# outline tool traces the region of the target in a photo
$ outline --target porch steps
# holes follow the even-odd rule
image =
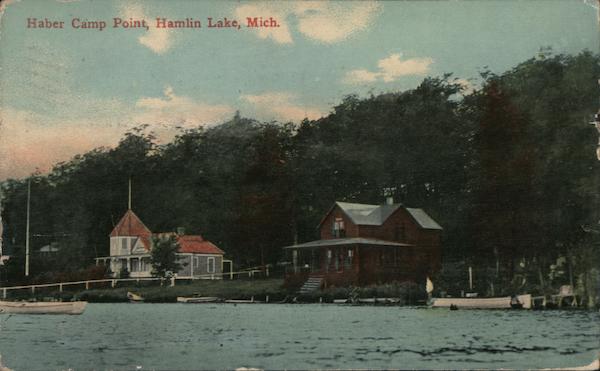
[[[320,289],[323,279],[323,277],[317,276],[310,276],[300,289],[298,294],[304,294],[312,292],[317,290]]]

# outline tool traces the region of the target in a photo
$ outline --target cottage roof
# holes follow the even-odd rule
[[[431,229],[442,230],[443,228],[434,220],[423,210],[419,208],[405,208],[423,229]]]
[[[190,253],[207,254],[224,255],[224,251],[219,248],[209,241],[204,240],[201,235],[182,235],[177,238],[180,247],[179,252],[182,253]]]
[[[387,205],[389,204],[381,205],[359,204],[355,203],[337,202],[336,203],[352,220],[355,224],[362,225],[382,225],[389,216],[402,206],[399,204]]]
[[[124,214],[124,215],[118,223],[111,232],[110,237],[123,236],[141,237],[150,238],[151,232],[144,224],[136,214],[130,209]]]
[[[352,221],[355,225],[364,225],[381,226],[394,212],[400,208],[404,208],[418,224],[421,228],[428,229],[442,229],[442,227],[429,216],[424,210],[417,208],[408,208],[404,207],[400,204],[386,204],[380,205],[364,204],[341,202],[336,202],[336,204]],[[326,219],[324,218],[321,223]]]
[[[365,245],[384,246],[393,247],[408,247],[415,246],[410,244],[404,243],[394,242],[370,238],[354,237],[356,238],[347,238],[331,239],[317,240],[305,243],[288,246],[283,247],[290,249],[307,248],[313,248],[334,246],[345,245],[354,245],[358,244]]]

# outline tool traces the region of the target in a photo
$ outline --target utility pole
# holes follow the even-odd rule
[[[27,204],[27,209],[26,232],[26,241],[25,264],[25,276],[28,277],[29,275],[29,268],[30,248],[29,239],[30,229],[30,206],[31,184],[31,179],[30,177],[28,181]]]
[[[594,120],[589,123],[595,126],[598,132],[599,138],[598,145],[596,151],[597,158],[600,162],[600,107],[594,116]],[[586,0],[585,3],[591,6],[596,9],[597,13],[598,36],[599,49],[600,47],[600,0],[597,0],[597,5],[593,5],[592,3],[588,3]],[[597,80],[598,85],[600,85],[600,79]],[[598,104],[600,105],[600,99]]]

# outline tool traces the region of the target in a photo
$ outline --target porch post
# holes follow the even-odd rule
[[[298,255],[298,250],[293,248],[292,253],[293,267],[294,273],[297,273],[298,271],[297,267]]]
[[[194,275],[194,266],[195,258],[193,254],[190,254],[190,266],[191,264],[190,271],[190,275],[193,279]]]

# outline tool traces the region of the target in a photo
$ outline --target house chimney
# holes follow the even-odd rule
[[[393,205],[394,203],[394,201],[393,196],[396,190],[396,187],[387,187],[382,189],[384,198],[385,196],[385,204],[388,205]]]
[[[177,236],[178,234],[180,236],[185,235],[185,228],[183,227],[177,227]]]

